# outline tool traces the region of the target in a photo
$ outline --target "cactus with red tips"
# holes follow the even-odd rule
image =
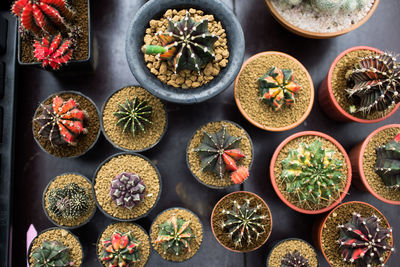
[[[299,251],[295,250],[291,252],[289,252],[282,258],[280,267],[307,267],[309,266],[308,259],[305,258]]]
[[[137,266],[134,264],[140,261],[140,250],[139,252],[140,243],[133,235],[131,231],[124,233],[118,231],[114,231],[114,232],[110,238],[100,241],[103,249],[100,256],[100,260],[106,263],[108,267],[122,267],[120,266],[130,267]]]
[[[394,189],[400,189],[400,133],[395,138],[383,146],[379,146],[376,150],[377,158],[375,166],[375,171],[382,179],[385,185]]]
[[[275,111],[279,110],[285,105],[289,106],[294,104],[295,100],[296,94],[301,88],[294,80],[293,71],[290,69],[280,69],[274,66],[268,70],[266,74],[259,78],[259,91],[261,95],[262,100],[273,108],[274,112]]]
[[[122,207],[126,208],[131,209],[140,204],[140,202],[144,199],[145,195],[146,187],[142,179],[136,174],[128,172],[123,172],[115,177],[110,184],[110,189],[109,194],[114,202],[118,207]]]
[[[40,128],[38,132],[39,137],[47,139],[52,145],[58,146],[66,144],[76,146],[78,137],[83,134],[87,134],[87,129],[84,127],[85,121],[88,117],[87,112],[83,110],[78,109],[78,105],[76,101],[72,99],[65,101],[60,96],[55,96],[52,100],[52,104],[47,105],[41,104],[42,110],[43,108],[41,115],[34,119],[36,121],[40,124]]]
[[[353,213],[352,218],[349,222],[344,225],[339,225],[340,233],[340,237],[338,241],[344,262],[355,263],[361,267],[365,267],[372,266],[372,264],[380,264],[377,266],[384,266],[384,253],[388,251],[394,251],[394,250],[389,243],[389,239],[392,235],[392,230],[387,228],[382,227],[378,224],[381,220],[375,215],[364,219],[359,213]]]

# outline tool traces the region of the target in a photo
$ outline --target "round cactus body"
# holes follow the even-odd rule
[[[280,0],[280,4],[286,6],[295,6],[300,4],[300,2],[301,4],[303,0]]]
[[[375,166],[375,171],[382,179],[385,185],[394,189],[400,189],[400,133],[395,138],[395,139],[382,146],[379,146],[376,150],[377,159]]]
[[[110,238],[101,241],[103,249],[100,256],[101,261],[107,262],[107,266],[112,267],[122,266],[131,267],[135,266],[135,262],[136,263],[140,261],[140,252],[139,248],[141,243],[135,238],[131,232],[122,233],[118,231],[115,231]]]
[[[145,195],[146,187],[144,183],[140,177],[136,174],[131,173],[127,172],[123,172],[115,177],[111,182],[110,186],[110,190],[109,194],[114,202],[118,207],[122,207],[126,208],[131,209],[140,204],[140,202],[144,199]]]
[[[311,4],[316,11],[323,13],[335,14],[336,13],[340,10],[346,0],[311,0]]]
[[[343,3],[342,8],[342,10],[347,13],[355,12],[359,7],[357,0],[347,0]]]
[[[70,248],[58,241],[50,241],[44,240],[41,245],[41,246],[32,251],[32,255],[34,262],[33,267],[44,267],[61,266],[65,267],[69,266],[73,266],[75,264],[70,259],[69,250]]]

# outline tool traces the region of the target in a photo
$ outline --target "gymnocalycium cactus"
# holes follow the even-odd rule
[[[262,100],[272,107],[274,111],[278,110],[284,105],[291,105],[295,103],[295,94],[299,91],[301,87],[294,81],[293,71],[289,69],[284,69],[282,70],[274,66],[268,70],[266,74],[259,78],[259,89],[261,96]]]
[[[333,158],[335,151],[323,147],[323,143],[319,140],[315,140],[312,144],[300,143],[297,149],[290,149],[287,158],[281,161],[282,167],[281,179],[286,183],[286,191],[296,197],[300,203],[309,202],[319,204],[323,201],[330,203],[335,200],[343,189],[346,179],[343,173],[343,166],[344,162],[338,159]]]
[[[151,107],[146,100],[142,101],[136,97],[132,100],[126,99],[126,102],[123,104],[119,103],[119,110],[113,114],[118,118],[116,125],[123,125],[122,131],[123,133],[128,129],[134,136],[138,130],[145,131],[145,124],[152,124],[151,120],[151,116],[153,111]]]
[[[382,54],[377,54],[364,57],[355,65],[354,69],[350,70],[346,73],[346,77],[349,81],[352,88],[346,90],[350,99],[354,102],[354,105],[350,106],[350,112],[355,113],[360,112],[364,114],[368,114],[372,111],[386,111],[394,105],[400,102],[400,65],[392,54],[384,53]]]
[[[180,218],[173,214],[169,219],[158,226],[159,230],[158,234],[157,239],[152,242],[155,244],[161,244],[163,249],[163,253],[165,254],[168,252],[172,253],[176,255],[181,255],[181,253],[187,253],[191,252],[190,245],[191,240],[195,237],[190,226],[190,220],[186,221]]]
[[[295,250],[291,252],[289,252],[282,258],[280,267],[307,267],[309,266],[308,261],[305,257],[301,255],[299,251]]]
[[[244,204],[240,205],[235,199],[233,202],[232,208],[229,210],[222,210],[222,213],[226,215],[226,219],[222,223],[222,227],[230,238],[231,238],[236,248],[237,247],[248,246],[252,244],[254,240],[257,240],[265,231],[265,226],[262,221],[264,220],[266,216],[260,213],[261,208],[261,204],[251,205],[251,199],[245,199]]]
[[[343,260],[350,263],[355,263],[361,267],[368,267],[375,263],[383,267],[385,259],[382,255],[387,251],[394,251],[388,241],[391,236],[392,230],[379,226],[380,219],[375,215],[364,219],[359,213],[353,213],[351,221],[343,225],[339,225],[340,232],[340,236],[338,243],[342,252]]]
[[[109,194],[114,202],[117,206],[126,208],[131,209],[138,205],[144,199],[145,195],[146,187],[142,179],[136,174],[128,172],[123,172],[115,177],[110,184],[110,189]]]
[[[180,22],[175,22],[168,18],[169,22],[167,32],[164,33],[160,32],[156,34],[161,42],[162,46],[154,45],[148,45],[143,47],[142,51],[147,54],[155,54],[162,60],[170,60],[173,65],[175,73],[183,69],[194,70],[200,73],[201,67],[214,60],[215,56],[213,49],[214,44],[219,37],[209,33],[208,28],[208,20],[206,19],[196,23],[190,16],[188,11],[185,16]]]
[[[50,213],[60,218],[70,219],[74,219],[78,218],[86,213],[89,209],[91,205],[91,200],[89,195],[84,188],[73,182],[68,184],[62,188],[57,188],[50,191],[47,198],[49,205],[48,209]]]
[[[110,238],[100,241],[103,249],[100,256],[101,261],[106,262],[108,267],[115,267],[124,266],[129,267],[129,266],[133,267],[135,263],[140,261],[140,252],[139,250],[140,242],[133,236],[131,232],[122,233],[118,231],[115,231]]]
[[[69,250],[70,248],[58,241],[50,241],[44,240],[41,245],[41,246],[33,250],[31,254],[33,258],[34,262],[33,267],[49,267],[56,266],[63,267],[74,266],[74,262],[70,260]]]
[[[393,140],[382,146],[379,146],[376,150],[377,158],[375,166],[375,172],[382,178],[385,185],[392,188],[396,189],[400,189],[400,133]]]

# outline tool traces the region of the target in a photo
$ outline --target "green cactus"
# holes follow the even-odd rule
[[[400,189],[400,133],[393,140],[382,146],[379,146],[376,150],[377,158],[375,166],[375,171],[382,179],[385,185],[392,188],[396,189]]]
[[[342,7],[346,0],[311,0],[311,4],[315,11],[328,14],[335,14],[340,11],[341,7]]]
[[[281,161],[282,167],[281,179],[286,183],[286,191],[297,198],[300,203],[308,203],[319,204],[323,201],[330,203],[335,200],[343,189],[346,179],[343,173],[343,161],[333,158],[335,151],[323,147],[323,143],[319,140],[315,140],[312,144],[300,143],[297,149],[293,149],[289,150],[287,158]]]
[[[279,3],[284,6],[288,7],[295,6],[301,4],[303,0],[280,0]]]
[[[70,247],[64,246],[60,241],[48,241],[46,240],[42,242],[41,246],[33,250],[32,255],[34,263],[33,262],[33,267],[65,267],[72,266],[75,264],[70,259],[69,251]]]

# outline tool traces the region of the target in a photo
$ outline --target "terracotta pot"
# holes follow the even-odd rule
[[[269,238],[272,231],[273,221],[271,212],[268,206],[264,200],[259,196],[254,193],[247,191],[235,191],[237,192],[233,192],[226,195],[217,202],[214,207],[212,212],[210,222],[211,220],[211,227],[213,234],[215,238],[218,242],[220,244],[225,248],[233,252],[245,253],[250,252],[256,250],[265,244],[268,239]],[[238,194],[239,193],[243,193],[248,194],[252,196],[262,202],[267,208],[269,214],[270,220],[270,230],[265,239],[260,245],[252,249],[247,251],[246,250],[240,251],[242,250],[236,250],[229,247],[222,243],[217,237],[215,233],[214,228],[213,219],[216,208],[224,199],[234,194]]]
[[[374,209],[376,212],[378,214],[384,218],[388,221],[384,215],[375,207],[367,203],[359,201],[351,201],[349,202],[343,203],[341,204],[331,211],[326,215],[319,218],[314,222],[312,232],[312,236],[314,244],[315,247],[322,252],[323,256],[330,266],[334,267],[329,261],[322,247],[322,231],[329,216],[341,206],[353,203],[357,203],[359,204],[368,206]],[[386,263],[390,256],[391,252],[389,250],[389,254],[386,259],[384,263]],[[392,234],[392,239],[391,246],[393,246],[393,236]]]
[[[318,93],[318,97],[319,103],[321,107],[328,116],[334,120],[339,121],[351,122],[368,123],[376,123],[382,121],[386,119],[395,113],[399,106],[398,105],[390,112],[383,117],[376,119],[371,120],[358,118],[350,114],[341,107],[335,98],[331,84],[332,84],[332,77],[334,69],[341,58],[347,54],[354,51],[359,50],[369,50],[377,53],[381,53],[383,52],[373,47],[363,46],[357,46],[348,49],[339,54],[336,58],[331,65],[328,73],[326,77],[322,82],[319,88]]]
[[[394,205],[400,205],[400,201],[389,200],[376,193],[369,184],[365,176],[363,165],[363,156],[366,148],[370,140],[379,132],[386,129],[391,128],[395,128],[399,127],[400,129],[400,124],[389,124],[391,125],[386,125],[379,128],[375,130],[370,134],[367,137],[364,141],[358,144],[350,151],[349,156],[351,161],[354,179],[353,180],[354,185],[360,190],[362,191],[371,193],[374,197],[386,203]]]
[[[268,51],[266,52],[262,52],[254,55],[246,60],[243,65],[238,75],[235,80],[234,85],[234,95],[236,104],[239,110],[246,119],[255,126],[263,130],[269,131],[273,131],[277,132],[290,130],[296,127],[300,124],[307,118],[311,111],[314,101],[314,87],[312,79],[306,68],[295,58],[285,53],[274,51]],[[310,101],[306,110],[302,117],[296,122],[290,125],[278,128],[268,127],[261,124],[252,119],[246,112],[243,108],[238,97],[236,97],[237,91],[237,87],[240,75],[244,69],[248,64],[256,59],[261,56],[265,56],[266,55],[278,55],[286,57],[292,61],[298,64],[300,68],[302,68],[306,74],[310,84]]]
[[[347,193],[350,187],[352,175],[352,171],[351,164],[350,160],[344,148],[340,144],[340,143],[330,136],[326,134],[320,132],[312,131],[302,131],[294,134],[285,139],[277,148],[274,153],[270,163],[270,179],[273,187],[275,191],[278,196],[287,206],[296,211],[301,213],[308,214],[318,214],[326,212],[330,210],[339,204],[343,200]],[[274,171],[277,158],[282,148],[292,140],[302,136],[307,136],[309,135],[318,136],[323,138],[333,143],[339,150],[345,158],[347,169],[346,185],[344,189],[339,198],[335,200],[332,204],[322,209],[316,210],[308,210],[300,208],[296,206],[287,200],[278,188]]]
[[[379,3],[379,0],[376,0],[370,10],[367,14],[362,20],[355,24],[345,29],[339,31],[326,33],[321,33],[309,31],[303,29],[292,24],[282,17],[272,4],[271,0],[265,0],[266,4],[272,15],[281,25],[291,32],[303,37],[317,39],[326,39],[336,37],[347,33],[356,29],[365,23],[372,15],[375,11]]]

